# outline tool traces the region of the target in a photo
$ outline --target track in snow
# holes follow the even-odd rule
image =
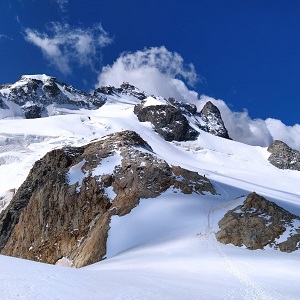
[[[248,300],[252,300],[256,299],[263,300],[286,299],[287,300],[291,298],[285,296],[275,291],[270,288],[263,286],[256,281],[252,280],[249,276],[241,271],[234,263],[232,259],[223,252],[215,236],[215,231],[213,230],[215,222],[214,217],[215,212],[219,210],[227,210],[236,204],[239,203],[242,197],[238,197],[238,198],[217,204],[211,208],[207,216],[207,227],[205,231],[204,236],[207,242],[209,247],[220,257],[224,265],[226,270],[240,281],[242,285],[241,289],[244,289],[243,299]],[[224,295],[223,299],[235,299],[234,292],[230,292],[226,295]],[[226,198],[228,199],[228,195],[229,194],[225,193]]]

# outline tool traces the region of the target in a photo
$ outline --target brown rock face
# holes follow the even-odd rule
[[[158,196],[172,186],[186,193],[216,193],[209,180],[195,172],[168,165],[165,161],[156,157],[151,148],[139,135],[130,130],[110,135],[98,141],[79,148],[66,148],[52,151],[40,160],[36,162],[29,175],[17,192],[9,205],[0,215],[0,244],[1,254],[14,256],[53,264],[64,257],[69,259],[78,268],[101,260],[106,255],[106,244],[111,216],[117,214],[121,216],[128,213],[138,204],[140,198],[152,198]]]
[[[244,203],[232,210],[229,210],[219,222],[220,231],[216,232],[216,237],[219,242],[226,244],[230,243],[236,246],[242,246],[244,245],[249,249],[253,250],[258,249],[262,249],[267,245],[274,247],[276,250],[279,246],[280,251],[291,252],[297,250],[299,246],[300,237],[299,232],[299,228],[295,228],[294,223],[300,220],[298,216],[294,215],[280,207],[273,202],[269,201],[255,193],[250,193]],[[282,242],[276,241],[286,230],[289,235],[286,241]]]

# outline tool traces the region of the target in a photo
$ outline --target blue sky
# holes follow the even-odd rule
[[[236,1],[230,0],[218,1],[210,0],[206,1],[198,0],[182,1],[132,0],[128,1],[118,0],[97,1],[93,0],[3,0],[0,4],[0,47],[1,51],[0,62],[1,67],[0,83],[15,82],[23,74],[45,73],[89,92],[98,83],[117,83],[116,79],[141,83],[143,89],[156,85],[155,91],[169,92],[163,85],[165,76],[181,80],[187,85],[188,89],[225,101],[232,111],[242,112],[245,107],[251,117],[265,119],[269,117],[281,120],[287,125],[299,124],[300,96],[300,1]],[[149,80],[142,76],[149,73]],[[109,65],[103,72],[102,68]]]

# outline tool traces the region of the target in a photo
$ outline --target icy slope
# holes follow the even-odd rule
[[[211,180],[220,195],[199,197],[195,195],[174,194],[170,190],[158,198],[141,200],[141,204],[128,215],[113,218],[109,235],[107,259],[101,262],[79,270],[51,266],[0,256],[1,265],[0,280],[1,299],[263,299],[297,299],[300,293],[299,252],[288,254],[269,250],[252,252],[246,249],[220,244],[215,240],[214,233],[217,229],[217,222],[229,208],[234,207],[244,199],[239,196],[255,191],[294,213],[300,215],[299,186],[300,172],[277,169],[267,161],[269,154],[265,148],[255,147],[216,137],[204,132],[194,142],[167,142],[154,132],[150,123],[139,123],[133,112],[133,101],[124,98],[123,102],[111,101],[95,111],[81,109],[75,114],[28,120],[21,119],[9,120],[0,120],[0,164],[1,195],[9,197],[9,190],[19,187],[26,177],[33,163],[51,149],[59,148],[65,145],[82,145],[110,133],[127,129],[135,131],[148,142],[156,153],[173,165],[179,165],[206,175]]]

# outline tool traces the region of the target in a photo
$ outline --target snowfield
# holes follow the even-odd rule
[[[156,155],[166,160],[169,164],[176,165],[198,172],[211,180],[219,195],[184,195],[171,189],[155,199],[142,199],[139,206],[123,217],[113,216],[108,241],[107,258],[101,262],[79,269],[48,265],[0,255],[0,299],[61,299],[65,300],[82,299],[127,299],[157,299],[161,300],[206,299],[300,299],[300,252],[284,253],[270,249],[251,251],[246,249],[218,243],[215,238],[214,232],[218,230],[217,223],[228,209],[235,207],[244,200],[244,196],[254,191],[295,214],[300,215],[300,171],[280,170],[271,165],[267,159],[269,154],[265,148],[251,146],[213,136],[203,131],[196,141],[188,142],[167,142],[156,134],[149,123],[140,123],[132,111],[135,100],[125,96],[120,102],[112,100],[97,110],[92,111],[83,109],[67,114],[38,119],[0,119],[0,205],[1,209],[7,205],[13,194],[14,189],[18,188],[27,176],[34,162],[51,150],[67,145],[80,146],[101,138],[107,134],[127,129],[136,131],[153,149]],[[84,175],[80,169],[74,166],[70,175],[70,181],[80,183]],[[113,157],[111,164],[116,165],[119,157]],[[104,170],[94,170],[101,175]]]

